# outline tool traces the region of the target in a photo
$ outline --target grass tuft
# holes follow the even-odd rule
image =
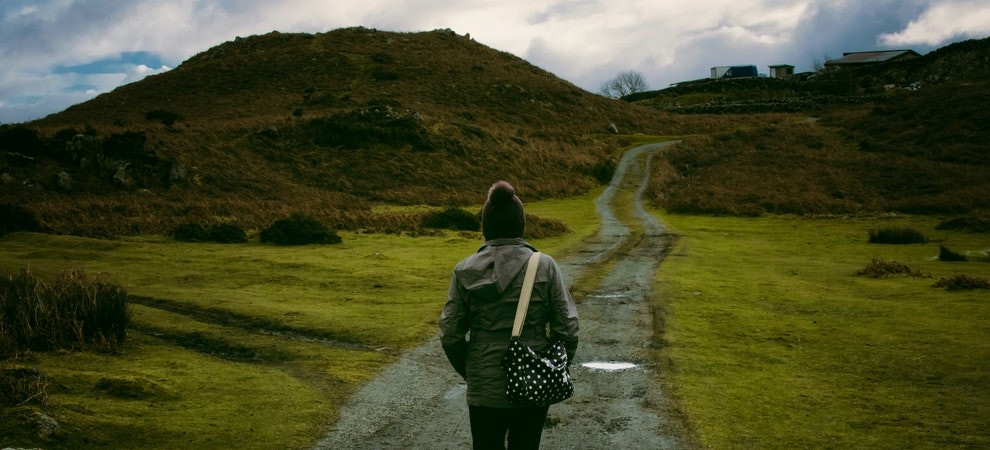
[[[932,286],[938,288],[944,288],[947,290],[965,290],[986,289],[990,289],[990,279],[987,278],[973,277],[965,275],[958,275],[950,278],[941,278]]]
[[[928,238],[920,231],[910,227],[894,227],[892,228],[884,228],[876,230],[870,230],[868,242],[872,244],[905,244],[928,243]]]
[[[124,341],[131,318],[131,313],[125,290],[101,277],[89,278],[79,269],[65,272],[51,284],[47,284],[31,273],[27,268],[17,274],[0,277],[0,308],[3,312],[0,328],[0,358],[16,358],[18,354],[29,350],[46,351],[61,349],[75,350],[89,348],[116,351]]]
[[[874,257],[868,265],[857,271],[856,275],[878,278],[883,278],[900,275],[905,275],[913,277],[931,277],[929,275],[913,270],[906,264],[900,263],[880,257]]]

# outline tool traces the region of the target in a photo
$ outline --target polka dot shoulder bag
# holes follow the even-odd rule
[[[507,376],[507,396],[511,402],[523,405],[548,405],[560,402],[573,395],[573,387],[568,368],[567,354],[563,342],[557,341],[539,354],[527,345],[523,344],[519,338],[525,320],[539,262],[540,253],[535,251],[529,260],[516,313],[509,346],[500,364]]]

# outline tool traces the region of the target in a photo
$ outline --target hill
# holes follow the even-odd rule
[[[489,184],[500,177],[512,181],[527,199],[578,194],[609,178],[615,157],[612,132],[677,133],[683,121],[665,113],[588,93],[510,54],[497,51],[448,30],[399,34],[358,27],[315,34],[272,33],[229,41],[194,56],[171,71],[146,78],[24,126],[4,127],[0,133],[0,170],[4,185],[0,204],[21,205],[34,213],[43,228],[60,233],[99,235],[167,232],[183,221],[224,221],[257,228],[293,211],[309,213],[337,228],[380,226],[389,221],[370,212],[375,203],[446,205],[480,203]]]
[[[415,232],[420,215],[378,205],[459,206],[482,203],[486,188],[497,178],[512,181],[526,201],[581,193],[610,179],[619,148],[637,140],[635,134],[684,136],[684,142],[659,155],[649,193],[657,207],[677,212],[720,214],[867,214],[891,212],[949,215],[990,211],[990,185],[987,180],[990,122],[990,38],[956,43],[911,61],[816,74],[812,81],[786,81],[762,78],[716,82],[700,81],[614,100],[586,92],[515,56],[485,46],[447,29],[409,34],[351,27],[317,34],[270,34],[235,39],[200,53],[170,71],[119,88],[25,126],[0,126],[0,210],[8,222],[0,230],[23,228],[91,236],[168,233],[185,222],[234,224],[254,231],[297,211],[314,217],[333,229]]]
[[[631,94],[622,98],[629,102],[684,114],[732,114],[810,112],[816,114],[837,106],[874,102],[897,90],[911,90],[942,85],[986,80],[990,70],[990,37],[953,43],[918,58],[889,63],[820,70],[812,74],[799,74],[790,80],[760,77],[718,80],[704,79],[685,82],[663,89]]]
[[[725,129],[686,139],[684,143],[668,152],[650,192],[658,206],[680,212],[753,215],[768,213],[816,214],[856,214],[888,212],[942,215],[987,215],[990,211],[990,146],[990,110],[990,38],[952,44],[915,60],[820,74],[814,81],[789,81],[761,79],[698,83],[661,94],[643,94],[638,102],[667,110],[720,112],[787,110],[813,115],[818,121],[778,118],[759,127]],[[683,107],[666,107],[674,99],[717,95],[718,99]]]

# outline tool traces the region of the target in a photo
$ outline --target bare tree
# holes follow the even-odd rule
[[[621,72],[611,79],[602,84],[599,93],[606,96],[614,98],[620,98],[627,95],[648,90],[649,87],[641,73],[630,70]]]

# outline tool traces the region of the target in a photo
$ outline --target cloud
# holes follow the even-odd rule
[[[624,70],[639,70],[656,89],[671,83],[705,77],[712,65],[753,64],[765,72],[768,64],[793,64],[798,71],[811,70],[815,60],[847,51],[910,46],[921,54],[958,37],[990,34],[987,0],[746,0],[693,0],[689,2],[658,2],[654,0],[503,0],[499,1],[409,0],[300,0],[276,2],[257,0],[35,0],[3,0],[0,7],[0,122],[25,121],[56,111],[152,73],[165,71],[194,55],[236,37],[262,34],[270,31],[315,33],[353,25],[399,32],[449,28],[496,49],[512,53],[585,89],[596,92],[601,82]]]
[[[880,34],[879,41],[885,45],[908,45],[921,44],[931,46],[936,46],[952,39],[984,37],[990,34],[990,3],[983,0],[976,1],[958,1],[941,3],[932,5],[915,20],[909,22],[903,30],[893,33]]]

